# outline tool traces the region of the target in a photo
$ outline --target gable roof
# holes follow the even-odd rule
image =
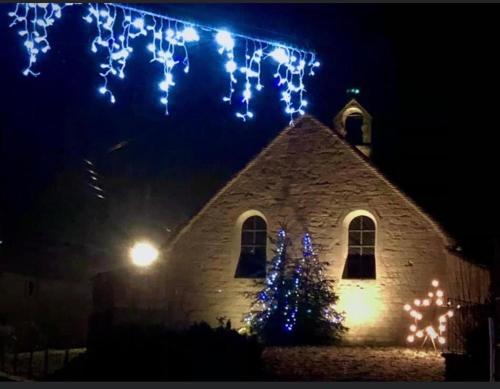
[[[360,151],[345,140],[335,131],[325,125],[311,115],[304,115],[283,130],[242,169],[220,189],[190,221],[184,226],[170,243],[166,250],[168,252],[177,242],[210,207],[222,195],[247,171],[256,164],[259,160],[265,156],[268,151],[294,128],[301,124],[309,122],[316,127],[328,132],[332,137],[334,137],[344,145],[357,158],[373,173],[385,183],[430,224],[436,232],[443,240],[448,249],[452,249],[456,244],[455,240],[449,236],[441,225],[437,222],[400,189],[396,186]]]

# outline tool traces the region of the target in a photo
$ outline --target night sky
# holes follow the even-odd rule
[[[82,21],[82,7],[68,8],[48,33],[52,48],[39,62],[36,68],[43,73],[36,79],[21,75],[26,59],[22,44],[14,29],[9,29],[7,13],[13,5],[0,5],[0,35],[3,46],[0,55],[0,145],[2,178],[0,228],[2,257],[25,268],[46,267],[47,261],[87,266],[90,257],[119,261],[125,247],[138,236],[148,236],[164,244],[229,179],[278,134],[288,123],[276,89],[270,83],[254,101],[255,119],[245,124],[234,116],[235,108],[221,102],[227,86],[223,57],[217,53],[216,46],[206,35],[190,49],[191,73],[179,73],[170,100],[170,116],[164,116],[157,87],[162,72],[158,64],[150,64],[145,41],[136,40],[124,81],[114,81],[113,88],[118,101],[113,106],[99,94],[98,57],[89,51],[95,28]],[[460,242],[467,252],[483,261],[488,261],[490,238],[499,233],[498,190],[498,75],[500,67],[495,58],[498,50],[500,5],[463,5],[403,4],[395,5],[339,4],[143,4],[139,7],[264,38],[275,39],[315,50],[322,64],[315,77],[306,79],[310,113],[328,125],[347,100],[346,88],[356,87],[361,90],[359,100],[373,116],[374,162],[383,172],[433,216]],[[106,197],[99,200],[88,186],[89,179],[83,159],[92,160]],[[271,82],[272,67],[264,67],[265,79]]]

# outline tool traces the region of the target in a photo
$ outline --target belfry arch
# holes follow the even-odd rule
[[[359,149],[364,154],[369,157],[371,153],[372,133],[372,117],[360,103],[355,99],[351,99],[339,112],[334,119],[334,128],[338,133],[341,136],[351,144]]]

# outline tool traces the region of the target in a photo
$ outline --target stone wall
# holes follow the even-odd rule
[[[286,129],[255,159],[217,194],[174,240],[167,259],[166,283],[170,289],[170,305],[178,322],[205,320],[215,324],[217,316],[227,316],[236,327],[241,324],[242,315],[249,310],[249,301],[243,294],[254,289],[254,281],[234,278],[240,251],[241,224],[247,216],[259,214],[267,221],[268,232],[274,235],[280,224],[284,222],[294,242],[293,251],[298,255],[300,251],[300,240],[303,233],[308,231],[319,249],[320,259],[330,263],[329,274],[336,282],[336,290],[340,297],[339,308],[346,311],[349,333],[345,340],[352,343],[387,344],[403,343],[407,334],[408,321],[402,309],[403,305],[426,292],[432,279],[438,278],[445,291],[447,286],[447,266],[455,260],[446,247],[451,243],[434,222],[392,185],[355,150],[328,128],[310,117],[305,117],[293,127]],[[367,215],[376,222],[376,280],[345,280],[341,278],[347,253],[348,222],[356,215]],[[268,261],[272,258],[272,248],[268,242]]]
[[[6,324],[18,328],[23,328],[30,322],[35,324],[40,330],[41,335],[48,336],[51,343],[63,346],[80,346],[85,344],[87,332],[88,319],[92,306],[90,287],[90,281],[65,280],[34,277],[17,273],[3,272],[0,276],[0,313]],[[33,283],[34,287],[32,296],[28,294],[26,288],[29,281]]]

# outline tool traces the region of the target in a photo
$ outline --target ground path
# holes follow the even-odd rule
[[[440,353],[429,351],[418,351],[406,348],[388,347],[298,347],[284,348],[272,347],[266,349],[263,355],[267,372],[273,379],[291,381],[445,381],[445,362]]]

